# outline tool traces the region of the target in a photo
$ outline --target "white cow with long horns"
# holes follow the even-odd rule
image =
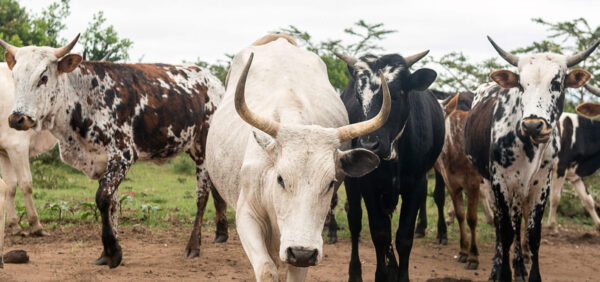
[[[237,229],[244,249],[252,265],[258,281],[278,281],[278,267],[287,264],[287,281],[301,281],[305,279],[308,267],[318,264],[323,255],[321,234],[332,196],[346,175],[357,177],[365,174],[377,167],[379,160],[375,154],[365,149],[346,150],[351,139],[372,132],[384,124],[389,114],[390,106],[389,90],[384,82],[384,102],[380,113],[372,119],[361,123],[349,125],[346,110],[339,96],[329,82],[325,63],[315,54],[298,48],[293,39],[285,35],[267,35],[237,54],[233,60],[224,99],[215,113],[207,139],[206,158],[209,174],[215,186],[226,202],[236,210]]]

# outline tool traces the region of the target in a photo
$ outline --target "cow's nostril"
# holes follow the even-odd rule
[[[24,117],[20,117],[17,121],[17,125],[18,124],[20,125],[24,123],[25,119]]]

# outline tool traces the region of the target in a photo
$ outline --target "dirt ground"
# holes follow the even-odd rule
[[[90,264],[101,253],[100,228],[95,225],[77,225],[69,228],[52,230],[49,236],[38,238],[13,236],[6,239],[5,251],[20,249],[26,250],[31,258],[28,264],[5,264],[4,269],[0,269],[0,281],[98,281],[102,280],[123,281],[254,281],[254,275],[235,231],[230,229],[230,240],[223,244],[211,243],[212,234],[204,232],[201,258],[185,259],[181,256],[189,234],[189,228],[175,227],[168,230],[147,228],[142,226],[122,227],[119,235],[124,255],[122,266],[115,269]],[[544,233],[541,249],[541,265],[542,277],[547,281],[599,281],[600,266],[600,236],[594,233],[571,231],[563,231],[558,235]],[[464,265],[453,260],[458,251],[458,242],[449,242],[449,246],[440,246],[423,239],[417,239],[411,255],[410,277],[414,281],[425,281],[429,279],[452,278],[442,281],[453,281],[460,279],[476,281],[486,281],[490,271],[493,248],[492,244],[481,244],[480,268],[474,271],[463,269]],[[347,270],[350,252],[350,244],[347,238],[334,245],[324,245],[324,258],[321,264],[309,270],[307,281],[347,281]],[[360,251],[363,268],[363,280],[370,281],[374,280],[375,262],[374,248],[370,240],[362,240]]]

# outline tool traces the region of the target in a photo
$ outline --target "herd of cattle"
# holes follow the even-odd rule
[[[540,281],[539,256],[542,218],[548,196],[550,200],[549,226],[556,227],[556,209],[565,179],[572,184],[599,230],[600,221],[582,179],[600,168],[600,123],[574,114],[562,114],[566,88],[582,88],[592,75],[583,69],[568,70],[585,59],[600,45],[600,40],[581,53],[571,56],[548,53],[516,56],[501,49],[491,38],[487,37],[499,55],[519,71],[498,70],[490,74],[492,82],[481,85],[476,91],[451,94],[428,90],[438,74],[427,67],[411,72],[410,67],[429,51],[406,57],[395,54],[355,58],[335,53],[347,64],[351,79],[341,95],[330,84],[325,64],[317,55],[297,47],[293,37],[277,33],[263,37],[235,55],[224,85],[203,67],[160,64],[123,64],[100,61],[84,61],[79,54],[69,54],[79,36],[62,48],[28,46],[18,48],[0,40],[7,63],[0,65],[0,94],[4,102],[0,107],[0,164],[4,181],[0,184],[0,247],[2,251],[6,205],[8,233],[20,232],[14,202],[17,182],[23,193],[32,234],[44,234],[33,203],[29,158],[50,149],[58,142],[62,161],[100,182],[95,199],[101,214],[103,251],[94,263],[115,268],[121,263],[122,250],[118,242],[118,187],[135,161],[150,161],[161,164],[185,151],[194,160],[197,170],[197,215],[184,256],[199,256],[202,218],[211,190],[217,212],[215,242],[227,241],[226,204],[236,210],[236,228],[258,281],[278,281],[278,269],[287,269],[287,281],[304,281],[309,266],[317,265],[323,257],[322,227],[329,225],[328,243],[336,242],[335,209],[337,188],[345,181],[348,204],[347,213],[352,245],[348,280],[362,281],[361,266],[358,249],[362,218],[361,198],[366,206],[371,237],[376,250],[376,281],[409,281],[409,258],[415,234],[423,234],[425,223],[417,222],[417,212],[424,214],[428,170],[436,168],[435,202],[438,206],[438,242],[448,243],[443,212],[445,182],[460,229],[460,251],[457,259],[469,269],[478,269],[477,210],[480,199],[489,220],[496,226],[496,249],[490,280],[508,281],[512,279],[510,252],[514,241],[513,279]],[[585,102],[577,110],[589,117],[600,113],[600,105]],[[402,196],[398,228],[393,245],[391,216]],[[586,84],[587,90],[600,96],[600,90]],[[465,216],[462,189],[468,197]],[[522,219],[527,228],[521,241]],[[532,261],[529,272],[524,268],[527,260]],[[471,231],[469,236],[465,230],[464,217]]]

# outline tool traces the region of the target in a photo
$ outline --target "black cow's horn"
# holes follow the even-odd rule
[[[254,54],[251,53],[246,65],[241,74],[236,87],[235,98],[235,107],[237,112],[244,121],[256,128],[268,134],[274,138],[277,136],[280,126],[281,125],[277,122],[261,116],[251,111],[248,107],[245,100],[245,87],[246,81],[248,74],[253,58]]]
[[[600,88],[587,84],[583,86],[587,89],[585,90],[587,90],[591,93],[595,95],[600,97]]]
[[[519,57],[510,53],[505,51],[501,48],[492,40],[490,36],[487,36],[488,39],[494,48],[499,54],[502,58],[503,58],[509,63],[514,66],[518,66]]]
[[[335,55],[342,60],[349,66],[351,67],[358,61],[356,58],[349,56],[336,52],[334,52]]]
[[[429,50],[427,50],[422,52],[406,57],[405,60],[408,67],[412,66],[413,64],[417,62],[429,53]]]
[[[382,71],[379,69],[379,74],[383,90],[383,101],[382,106],[379,112],[376,116],[369,120],[354,124],[346,125],[337,129],[338,135],[340,142],[344,142],[360,136],[368,134],[375,131],[385,124],[388,118],[390,111],[391,105],[391,101],[389,89]]]
[[[80,36],[80,34],[77,34],[77,35],[74,40],[73,40],[68,44],[62,47],[54,49],[54,54],[56,58],[60,58],[64,56],[69,53],[74,46],[77,42]]]
[[[575,55],[571,56],[567,58],[567,67],[571,67],[578,64],[579,63],[587,58],[600,44],[600,40],[598,40],[587,49]]]

